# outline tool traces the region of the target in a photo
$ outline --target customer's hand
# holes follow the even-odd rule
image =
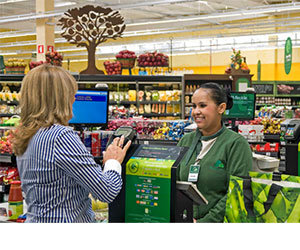
[[[121,136],[121,138],[119,137],[115,138],[111,144],[108,147],[106,151],[103,151],[103,163],[104,165],[106,161],[110,159],[114,159],[120,162],[120,165],[123,161],[127,151],[131,144],[131,141],[128,141],[126,145],[123,148],[124,140],[124,136]]]

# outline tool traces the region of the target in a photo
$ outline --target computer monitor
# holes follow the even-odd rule
[[[223,117],[225,119],[249,120],[253,120],[255,116],[255,93],[245,92],[231,92],[231,95],[233,99],[233,105],[231,109],[224,112]]]
[[[70,125],[81,126],[97,126],[106,127],[108,122],[108,115],[109,95],[108,90],[100,89],[102,90],[96,89],[89,89],[85,90],[78,90],[75,96],[75,100],[73,104],[73,116],[69,123]]]

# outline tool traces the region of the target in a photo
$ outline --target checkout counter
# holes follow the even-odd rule
[[[280,156],[281,164],[280,164],[283,169],[283,173],[296,176],[300,176],[300,119],[288,119],[281,123],[281,136],[285,140],[281,141],[281,149]]]
[[[109,204],[109,222],[127,222],[131,223],[146,222],[193,222],[193,205],[207,204],[207,200],[203,196],[196,187],[196,185],[189,182],[180,182],[176,181],[176,170],[179,163],[186,153],[187,148],[168,145],[144,145],[132,144],[127,153],[122,165],[122,175],[123,185],[121,191],[114,201]],[[116,136],[120,136],[123,134],[131,136],[133,131],[129,132],[130,128],[121,127],[115,132],[110,141]]]

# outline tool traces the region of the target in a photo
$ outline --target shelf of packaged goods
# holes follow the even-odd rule
[[[181,114],[179,113],[160,113],[162,114],[154,113],[143,113],[141,114],[140,112],[140,116],[141,115],[145,117],[160,117],[175,116],[173,117],[177,116],[181,116]]]
[[[281,107],[279,106],[283,107],[282,106],[294,108],[300,108],[300,105],[291,105],[277,104],[257,104],[257,103],[254,105],[259,106],[272,106]]]
[[[19,105],[19,102],[17,101],[0,101],[0,105],[5,105],[3,104],[10,105]]]
[[[0,162],[5,163],[14,163],[15,161],[15,155],[11,154],[0,154]]]
[[[181,102],[179,101],[141,101],[138,103],[143,104],[181,104]]]

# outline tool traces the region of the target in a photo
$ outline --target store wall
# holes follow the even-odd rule
[[[253,80],[257,80],[257,63],[259,59],[261,62],[261,80],[266,81],[280,80],[295,81],[300,81],[300,48],[294,48],[292,56],[293,63],[290,74],[286,75],[284,68],[284,50],[280,49],[260,50],[242,51],[242,56],[246,56],[247,63],[251,74],[253,74]],[[230,57],[232,53],[229,51],[224,52],[215,52],[210,55],[210,53],[205,53],[189,55],[179,55],[173,56],[172,64],[174,73],[181,74],[185,72],[188,73],[192,72],[196,74],[224,74],[226,67],[228,67],[230,63]],[[71,59],[69,68],[71,72],[79,72],[87,67],[87,62],[82,61],[73,63]],[[104,70],[103,64],[103,60],[97,60],[97,68]],[[133,74],[138,74],[138,70],[137,68],[133,70]],[[128,74],[128,70],[124,70],[122,74]],[[67,64],[65,63],[63,65],[67,70]]]

